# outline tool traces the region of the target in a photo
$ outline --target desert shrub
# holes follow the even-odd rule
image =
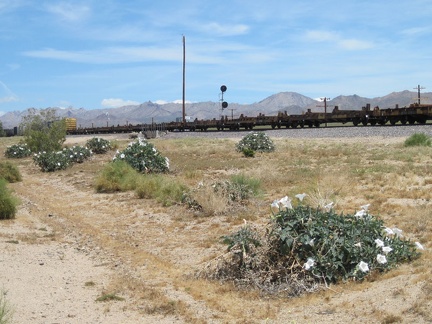
[[[182,202],[183,198],[185,194],[188,190],[186,186],[174,180],[163,175],[157,174],[144,174],[138,179],[135,191],[139,198],[149,198],[156,199],[160,203],[165,206],[170,206]]]
[[[242,150],[243,155],[246,157],[255,157],[255,151],[253,149],[246,147],[245,146]]]
[[[15,217],[18,201],[15,197],[13,197],[6,185],[7,184],[6,180],[2,179],[0,179],[0,219],[11,219]]]
[[[118,160],[113,162],[106,165],[97,176],[95,179],[94,186],[97,192],[102,193],[107,193],[119,191],[124,191],[131,190],[135,189],[138,174],[126,161]]]
[[[66,121],[57,117],[55,109],[46,109],[41,111],[29,110],[27,115],[23,117],[23,120],[21,126],[24,130],[24,141],[32,152],[54,152],[62,149],[62,145],[66,139]]]
[[[260,180],[254,178],[248,177],[243,174],[230,176],[230,179],[217,181],[207,185],[200,183],[198,187],[186,193],[183,198],[183,202],[188,205],[189,208],[196,211],[201,211],[205,214],[210,215],[221,215],[240,207],[244,207],[249,199],[260,194],[261,192],[261,184]]]
[[[27,157],[31,155],[31,150],[29,149],[27,144],[23,143],[21,144],[15,144],[7,147],[5,152],[5,156],[9,158],[22,158]]]
[[[91,139],[86,142],[86,146],[92,153],[97,154],[104,154],[108,152],[112,147],[111,142],[108,140],[101,138],[96,138],[96,137]]]
[[[12,183],[21,181],[22,179],[21,175],[17,167],[13,164],[7,161],[5,162],[0,162],[0,178],[4,178],[7,182]]]
[[[251,132],[242,138],[236,145],[236,151],[241,152],[246,156],[245,152],[251,153],[251,151],[258,152],[271,152],[275,150],[275,146],[272,140],[263,132]]]
[[[309,291],[314,291],[325,284],[348,280],[361,280],[371,273],[387,271],[398,266],[402,262],[415,260],[420,254],[417,250],[422,245],[403,238],[401,229],[385,227],[383,221],[369,214],[366,205],[354,215],[344,215],[335,213],[333,209],[316,209],[300,204],[292,208],[290,199],[286,197],[273,203],[272,208],[276,209],[264,234],[259,235],[258,231],[246,225],[235,233],[222,237],[222,242],[228,245],[229,256],[218,260],[216,264],[199,274],[209,278],[227,280],[250,287],[258,288],[268,293],[282,293],[294,296]]]
[[[416,146],[431,146],[432,144],[432,142],[431,137],[426,134],[422,133],[415,133],[409,137],[405,140],[404,145],[405,147]]]
[[[69,160],[73,163],[82,163],[91,156],[92,151],[89,148],[81,146],[74,146],[70,148],[65,148],[63,149],[63,153],[67,156],[69,156]]]
[[[63,170],[71,165],[71,161],[68,154],[67,156],[64,151],[52,152],[48,152],[45,151],[34,154],[33,159],[34,163],[44,172],[53,172],[59,170]]]
[[[241,174],[242,175],[235,175],[230,178],[230,180],[218,181],[213,184],[214,191],[219,193],[233,201],[241,202],[250,198],[257,195],[259,192],[260,185],[260,181],[257,179],[247,177]]]
[[[139,172],[146,173],[154,173],[169,172],[169,161],[167,157],[163,157],[160,153],[154,146],[154,145],[143,139],[139,139],[129,144],[123,151],[118,151],[115,155],[113,160],[123,160],[130,164],[133,168]]]

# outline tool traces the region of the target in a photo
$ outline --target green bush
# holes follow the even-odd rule
[[[16,213],[18,202],[16,198],[12,196],[6,185],[6,180],[2,179],[0,179],[0,219],[10,219],[14,218]]]
[[[370,274],[376,272],[384,272],[396,267],[401,263],[417,259],[420,254],[416,249],[423,249],[419,242],[414,243],[402,237],[400,228],[385,228],[383,221],[369,214],[366,206],[353,215],[336,214],[333,210],[314,209],[301,203],[293,208],[290,198],[286,197],[272,203],[272,210],[276,210],[269,222],[269,226],[261,236],[247,224],[234,233],[222,237],[222,242],[228,245],[231,256],[218,261],[216,268],[210,266],[203,275],[208,278],[223,280],[230,280],[239,284],[260,289],[268,293],[280,293],[296,296],[308,291],[316,291],[320,286],[347,280],[362,280]]]
[[[0,162],[0,178],[4,178],[7,182],[11,183],[18,182],[22,180],[22,177],[17,167],[13,164],[7,161],[5,162]]]
[[[44,172],[53,172],[59,170],[63,170],[71,165],[71,161],[68,154],[67,156],[64,151],[53,152],[49,152],[44,151],[33,155],[33,159],[34,163]]]
[[[162,175],[156,174],[144,174],[139,177],[135,191],[139,198],[149,198],[156,199],[160,203],[165,206],[170,206],[182,202],[184,195],[188,191],[186,186],[175,181]]]
[[[145,140],[139,139],[134,142],[130,143],[127,148],[122,151],[118,151],[115,155],[113,160],[123,160],[130,164],[133,168],[139,172],[146,173],[154,173],[169,172],[169,161],[167,157],[163,157],[160,153],[153,145]]]
[[[66,121],[57,117],[55,109],[51,108],[39,111],[35,110],[28,110],[28,114],[24,117],[21,126],[24,130],[24,141],[32,152],[54,152],[62,149],[62,145],[66,139]]]
[[[86,147],[91,150],[92,153],[97,154],[104,154],[108,152],[112,147],[111,142],[105,139],[101,138],[92,138],[86,142]]]
[[[251,151],[258,152],[271,152],[275,150],[275,146],[272,140],[263,132],[252,132],[242,138],[236,145],[236,150],[239,152],[243,152],[244,155],[247,156],[245,152],[249,155]]]
[[[106,165],[98,175],[95,180],[94,184],[95,188],[98,193],[109,193],[119,191],[124,191],[131,190],[135,189],[138,174],[128,163],[122,160],[118,160],[113,162]]]
[[[405,147],[416,146],[431,146],[432,144],[432,142],[431,137],[423,133],[415,133],[405,140],[404,145]]]
[[[31,150],[29,149],[27,144],[23,143],[21,144],[15,144],[7,147],[5,152],[5,156],[9,158],[22,158],[27,157],[31,155]]]
[[[82,163],[87,159],[91,157],[91,155],[92,151],[86,147],[80,146],[74,146],[70,148],[65,148],[63,149],[63,153],[67,156],[69,156],[69,160],[73,163]]]

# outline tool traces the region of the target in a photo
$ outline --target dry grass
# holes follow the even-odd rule
[[[53,233],[59,241],[62,232],[75,231],[83,244],[101,247],[122,265],[117,279],[112,281],[109,291],[115,291],[125,297],[128,307],[138,308],[144,313],[178,317],[189,323],[219,322],[258,323],[336,321],[331,315],[349,322],[360,316],[369,322],[426,322],[432,320],[431,248],[432,234],[432,148],[403,148],[403,138],[389,145],[382,139],[366,141],[275,139],[276,152],[268,154],[256,154],[255,158],[246,158],[234,150],[237,140],[196,138],[170,139],[159,138],[152,141],[161,153],[170,158],[173,176],[193,189],[201,182],[206,183],[227,179],[232,175],[243,174],[260,180],[264,195],[241,208],[232,208],[223,197],[216,195],[211,189],[200,191],[198,198],[206,213],[198,215],[182,206],[163,207],[155,201],[147,199],[137,199],[133,193],[95,194],[92,186],[93,180],[102,167],[111,160],[111,154],[93,157],[90,161],[54,174],[44,174],[33,167],[30,159],[14,161],[23,173],[23,184],[12,185],[20,195],[37,202],[39,207],[32,207],[31,212],[44,218],[48,212],[57,216],[46,220],[51,230],[47,233],[29,234],[24,240],[37,242],[39,237]],[[405,236],[421,243],[426,249],[419,260],[363,283],[346,283],[331,287],[328,291],[291,300],[267,298],[254,291],[238,291],[231,284],[195,279],[191,275],[209,261],[225,251],[219,240],[220,236],[231,233],[243,223],[243,218],[259,227],[264,227],[269,217],[269,204],[275,199],[304,192],[308,194],[306,202],[317,206],[333,201],[338,212],[352,213],[368,202],[372,214],[381,216],[387,225],[402,228]],[[74,195],[68,211],[57,197],[45,201],[35,190],[41,186],[48,192],[58,190],[64,195]],[[380,299],[387,295],[389,305],[369,305],[371,298]],[[0,152],[8,145],[15,143],[19,138],[0,139]],[[116,144],[121,150],[129,141],[119,140]],[[0,161],[6,159],[0,154]]]

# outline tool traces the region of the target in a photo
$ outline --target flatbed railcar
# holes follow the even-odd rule
[[[432,119],[432,104],[412,104],[407,107],[398,108],[400,107],[381,109],[378,107],[370,108],[372,107],[368,104],[360,110],[340,110],[337,105],[331,112],[313,112],[309,109],[307,112],[298,115],[294,114],[291,115],[286,112],[281,112],[273,116],[267,116],[261,113],[255,117],[249,117],[242,114],[237,118],[229,118],[225,115],[219,119],[200,120],[196,119],[192,121],[180,122],[182,121],[163,123],[159,123],[118,126],[97,127],[68,129],[68,134],[93,134],[139,132],[153,132],[157,130],[164,131],[206,131],[210,129],[220,131],[228,130],[235,131],[242,129],[247,130],[251,130],[255,127],[288,128],[319,127],[323,124],[334,123],[344,124],[351,123],[355,126],[362,125],[383,125],[387,124],[394,125],[398,123],[403,125],[408,124],[423,124]]]

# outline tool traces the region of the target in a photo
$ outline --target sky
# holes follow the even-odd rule
[[[223,99],[229,103],[252,104],[280,92],[296,92],[312,98],[333,98],[340,95],[357,95],[370,98],[386,95],[395,91],[412,90],[419,85],[428,91],[432,91],[432,0],[344,0],[302,0],[220,0],[216,1],[200,0],[167,1],[125,0],[48,1],[40,0],[0,0],[0,114],[10,111],[21,111],[28,108],[65,107],[92,109],[110,108],[150,101],[158,103],[183,101],[183,43],[185,50],[185,98],[187,102],[220,101],[222,84],[227,86]]]

